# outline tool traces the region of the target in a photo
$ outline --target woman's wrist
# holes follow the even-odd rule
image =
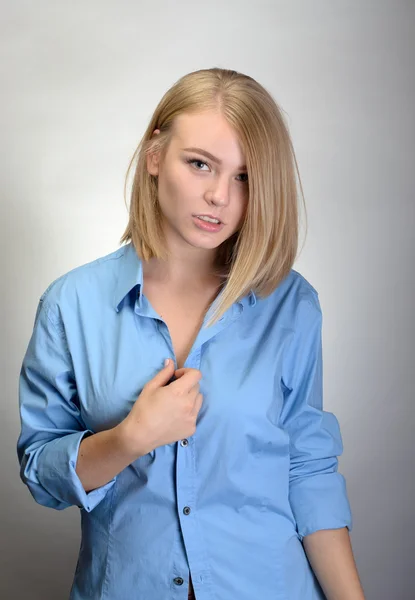
[[[131,462],[148,453],[151,449],[149,447],[143,432],[140,431],[136,423],[132,424],[127,416],[123,421],[113,428],[114,439],[115,443]]]

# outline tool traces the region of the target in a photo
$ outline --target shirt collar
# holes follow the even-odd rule
[[[121,304],[125,297],[130,293],[132,289],[137,287],[139,293],[143,283],[143,275],[142,262],[137,253],[131,241],[125,247],[124,253],[122,254],[120,268],[117,281],[115,288],[114,300],[115,310],[119,312]],[[238,302],[243,306],[254,306],[257,300],[256,295],[252,289],[248,294]]]
[[[125,245],[125,250],[120,260],[121,262],[115,289],[114,299],[114,303],[116,311],[119,312],[121,304],[125,297],[130,293],[133,288],[137,287],[139,291],[143,283],[143,273],[141,260],[137,254],[132,242]]]
[[[256,304],[257,300],[257,299],[256,295],[252,289],[251,289],[247,297],[249,302],[250,306],[254,306]]]

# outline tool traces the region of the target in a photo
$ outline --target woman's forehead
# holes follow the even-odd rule
[[[240,168],[245,168],[245,156],[237,134],[221,115],[214,112],[204,112],[193,114],[183,114],[178,116],[175,125],[172,130],[172,137],[171,141],[175,148],[180,151],[187,149],[190,152],[197,152],[204,151],[207,157],[219,164],[227,161],[231,157],[233,162],[240,164]]]

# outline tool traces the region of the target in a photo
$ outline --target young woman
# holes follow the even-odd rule
[[[82,540],[70,598],[74,600],[187,600],[270,600],[363,599],[349,537],[352,519],[344,478],[337,470],[342,441],[337,418],[322,408],[322,316],[317,290],[292,267],[298,252],[298,200],[295,157],[285,122],[272,96],[251,77],[229,70],[214,68],[193,72],[181,78],[162,98],[134,155],[138,159],[132,186],[129,222],[118,250],[72,270],[52,282],[39,299],[33,331],[22,365],[19,388],[21,429],[17,447],[22,477],[37,503],[60,510],[75,505],[81,509]]]

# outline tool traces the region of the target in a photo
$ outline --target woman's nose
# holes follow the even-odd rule
[[[207,193],[207,198],[211,201],[220,206],[225,205],[229,202],[230,189],[229,182],[225,177],[216,179],[214,184],[210,187]]]

